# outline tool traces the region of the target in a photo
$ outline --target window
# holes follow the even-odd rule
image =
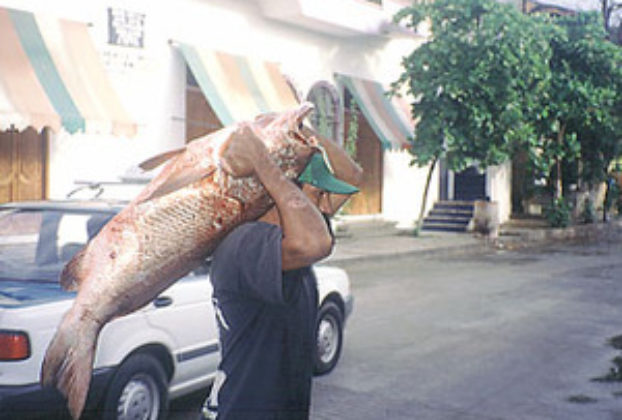
[[[315,105],[315,110],[310,118],[312,126],[316,130],[322,135],[335,141],[341,144],[341,137],[339,134],[340,119],[339,106],[339,96],[335,87],[331,84],[325,81],[321,81],[314,84],[311,88],[307,96],[307,100]]]

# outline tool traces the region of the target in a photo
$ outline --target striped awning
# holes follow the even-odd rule
[[[86,24],[7,8],[0,8],[0,131],[12,128],[21,130],[29,126],[39,130],[46,126],[58,131],[62,125],[68,132],[89,131],[128,135],[136,134],[136,125],[127,114],[113,90],[99,56],[92,42]]]
[[[237,121],[252,120],[258,114],[268,112],[280,112],[298,105],[295,95],[276,63],[265,61],[250,57],[233,55],[215,50],[202,49],[183,43],[175,43],[185,59],[187,64],[210,105],[221,122],[225,126]]]
[[[335,77],[339,86],[348,90],[355,100],[375,133],[385,148],[396,149],[408,147],[408,138],[413,136],[414,125],[411,118],[407,102],[403,98],[395,97],[389,98],[385,89],[378,82],[337,73]]]

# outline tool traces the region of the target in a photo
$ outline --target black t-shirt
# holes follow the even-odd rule
[[[240,226],[227,236],[212,255],[211,278],[213,289],[213,301],[220,334],[221,360],[208,405],[212,411],[217,411],[219,419],[307,419],[309,411],[318,298],[315,278],[310,268],[281,272],[281,246],[282,232],[280,227],[262,222],[252,222]]]

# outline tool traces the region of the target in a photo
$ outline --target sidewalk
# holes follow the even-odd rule
[[[371,237],[358,234],[346,237],[338,237],[333,254],[325,261],[329,263],[349,264],[374,259],[383,259],[409,255],[419,255],[458,254],[478,252],[483,252],[491,247],[484,238],[479,238],[469,233],[423,232],[417,237],[405,232],[396,231],[392,234],[385,234]]]
[[[338,232],[334,251],[324,262],[339,265],[355,264],[371,259],[385,259],[411,255],[430,256],[468,255],[503,249],[512,250],[558,242],[593,241],[612,232],[622,231],[622,218],[604,223],[598,223],[560,228],[550,228],[539,226],[530,227],[507,225],[502,226],[498,240],[493,240],[468,232],[461,233],[428,231],[422,231],[419,236],[413,236],[411,232],[399,229],[387,222],[383,226],[376,223],[356,223],[346,228],[345,232]]]

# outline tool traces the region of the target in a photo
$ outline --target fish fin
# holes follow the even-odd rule
[[[181,148],[173,150],[162,153],[152,157],[142,162],[138,165],[141,169],[146,170],[151,170],[161,165],[167,161],[185,151],[186,147]]]
[[[60,276],[60,283],[63,289],[69,291],[76,291],[78,290],[84,276],[83,269],[84,268],[82,263],[85,255],[86,247],[85,246],[73,256],[63,269]]]
[[[208,168],[195,167],[180,169],[173,172],[168,176],[166,180],[150,193],[140,200],[142,202],[155,199],[163,196],[178,190],[202,179],[212,174],[216,169],[215,165]]]
[[[99,327],[97,323],[91,322],[83,322],[83,320],[71,321],[72,317],[66,315],[59,327],[46,352],[40,375],[42,386],[55,386],[67,399],[67,405],[73,420],[79,419],[85,405],[91,379],[96,342]]]

